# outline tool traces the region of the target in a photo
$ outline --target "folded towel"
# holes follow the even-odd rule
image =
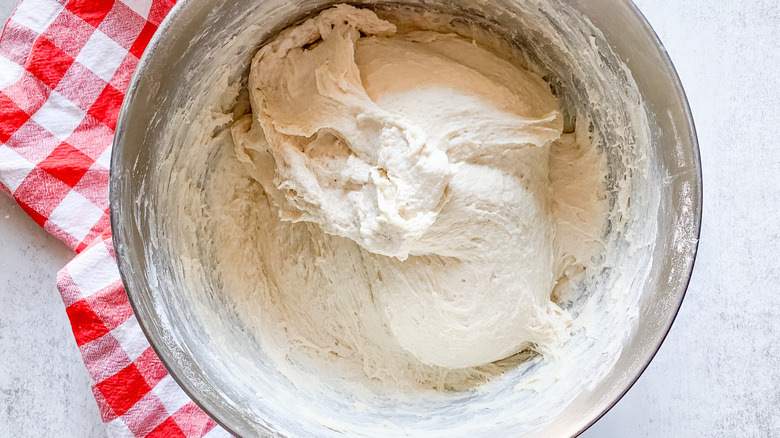
[[[114,259],[108,216],[108,173],[112,142],[119,109],[133,71],[151,37],[174,3],[168,0],[23,0],[6,24],[0,42],[0,189],[11,195],[35,221],[79,253],[58,275],[57,282],[81,354],[94,383],[92,388],[110,437],[221,437],[230,435],[195,405],[169,375],[146,340],[128,302]]]

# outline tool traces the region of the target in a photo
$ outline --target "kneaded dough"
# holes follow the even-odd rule
[[[549,85],[538,75],[509,62],[478,43],[455,34],[421,30],[399,33],[394,24],[367,10],[341,4],[287,30],[259,50],[252,62],[248,89],[253,112],[235,122],[231,130],[237,157],[263,189],[268,203],[258,202],[259,220],[266,221],[254,242],[263,257],[258,267],[268,285],[267,312],[276,315],[258,324],[278,324],[291,344],[302,346],[313,356],[352,361],[370,378],[398,380],[410,372],[418,382],[436,369],[464,369],[496,361],[528,348],[551,358],[566,343],[571,316],[550,298],[557,283],[593,253],[588,246],[600,238],[603,201],[595,194],[601,181],[598,154],[578,144],[573,134],[564,134],[563,118]],[[555,186],[554,174],[571,183],[567,150],[595,165],[582,185]],[[550,156],[553,145],[562,152],[555,160]],[[555,239],[559,228],[566,239]]]

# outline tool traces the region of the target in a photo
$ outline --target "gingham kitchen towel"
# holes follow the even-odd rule
[[[215,437],[230,436],[194,404],[168,374],[146,340],[134,316],[120,280],[111,243],[108,212],[108,173],[113,135],[120,106],[134,68],[155,30],[173,5],[173,0],[23,0],[7,23],[0,39],[0,189],[11,195],[35,221],[79,253],[58,275],[57,283],[78,346],[94,383],[93,391],[110,437]]]

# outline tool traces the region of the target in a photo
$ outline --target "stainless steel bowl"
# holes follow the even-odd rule
[[[170,141],[173,119],[192,99],[192,84],[207,67],[216,50],[235,50],[235,65],[221,66],[244,74],[254,48],[277,31],[334,2],[325,1],[243,0],[224,2],[189,0],[178,2],[155,35],[134,74],[119,117],[113,151],[110,185],[111,221],[116,254],[125,287],[138,320],[165,367],[194,401],[226,429],[238,436],[291,436],[304,430],[293,414],[282,419],[266,409],[278,394],[270,394],[250,376],[244,377],[245,365],[219,353],[221,348],[255,348],[248,344],[225,345],[214,327],[202,323],[203,303],[221,305],[213,290],[189,291],[180,280],[181,262],[159,242],[180,237],[168,235],[160,220],[167,212],[159,202],[161,178],[171,169],[162,163],[166,157],[187,151],[173,150]],[[498,0],[446,2],[405,0],[393,1],[454,10],[505,29],[519,28],[514,42],[522,44],[534,36],[522,33],[520,8],[543,3],[567,9],[570,19],[590,23],[600,34],[592,38],[628,67],[641,95],[650,125],[648,158],[661,174],[653,190],[658,202],[647,218],[654,226],[654,243],[648,250],[649,270],[639,282],[629,335],[622,339],[619,355],[592,387],[568,401],[552,419],[523,432],[540,436],[573,436],[582,432],[604,414],[624,395],[650,362],[666,336],[685,294],[696,254],[701,220],[701,168],[693,121],[680,81],[661,43],[635,6],[627,0]],[[482,432],[486,436],[519,431],[510,425],[498,430],[487,424]],[[226,43],[233,37],[248,39],[250,46],[240,48]],[[337,428],[322,429],[321,434],[338,435]],[[576,94],[576,83],[569,91]]]

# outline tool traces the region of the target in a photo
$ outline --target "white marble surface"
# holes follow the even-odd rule
[[[675,62],[687,91],[698,127],[704,173],[704,220],[699,257],[687,296],[677,320],[660,352],[632,390],[600,421],[582,436],[589,437],[780,437],[780,264],[777,259],[780,245],[780,79],[780,9],[776,0],[640,0],[636,2],[655,28]],[[79,357],[61,301],[55,287],[55,274],[73,254],[31,221],[11,202],[0,194],[0,437],[100,437],[105,435],[89,387],[89,377]],[[0,12],[14,4],[15,0],[0,0]]]
[[[90,388],[91,380],[83,364],[65,312],[63,303],[55,286],[55,274],[75,253],[47,233],[28,217],[9,197],[0,194],[0,438],[43,437],[83,438],[107,436]]]

